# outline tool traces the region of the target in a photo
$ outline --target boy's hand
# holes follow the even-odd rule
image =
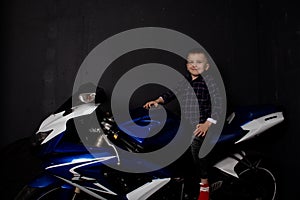
[[[207,121],[204,123],[198,124],[196,127],[195,131],[193,132],[195,136],[200,137],[200,136],[203,137],[205,136],[207,132],[209,127],[210,127],[212,123],[208,121]]]
[[[150,109],[151,106],[153,106],[157,107],[158,105],[159,104],[155,101],[150,101],[146,103],[143,107],[147,109]]]
[[[162,97],[160,97],[155,100],[147,102],[143,107],[147,109],[151,109],[149,108],[153,106],[158,107],[158,104],[163,103],[164,103],[164,101]]]

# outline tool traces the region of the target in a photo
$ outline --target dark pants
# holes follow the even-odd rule
[[[208,162],[206,157],[202,158],[199,158],[199,151],[204,140],[204,137],[195,137],[192,142],[191,147],[191,151],[194,163],[196,167],[197,171],[196,170],[197,176],[201,179],[207,179],[208,177]]]

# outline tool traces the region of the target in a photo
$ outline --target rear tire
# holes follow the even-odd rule
[[[279,179],[278,172],[270,161],[259,154],[246,154],[246,158],[242,160],[251,164],[251,167],[247,166],[241,162],[237,165],[236,170],[239,177],[237,180],[232,183],[233,189],[233,199],[254,200],[277,200],[279,195],[278,189],[279,187]]]

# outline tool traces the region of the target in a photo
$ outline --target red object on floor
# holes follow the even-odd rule
[[[209,186],[208,184],[204,184],[200,183],[200,191],[199,195],[198,200],[209,200]]]

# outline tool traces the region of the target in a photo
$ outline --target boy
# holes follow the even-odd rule
[[[211,125],[217,122],[211,118],[211,104],[209,92],[206,84],[201,74],[208,70],[210,66],[207,57],[204,52],[200,49],[194,49],[188,53],[186,66],[189,73],[187,78],[195,93],[197,98],[198,102],[192,102],[189,97],[193,94],[189,94],[188,90],[184,90],[184,84],[180,84],[178,88],[176,88],[176,94],[169,92],[164,93],[160,97],[155,100],[147,102],[144,106],[144,108],[148,109],[152,106],[158,106],[158,104],[164,104],[169,102],[174,99],[175,99],[176,95],[180,95],[183,99],[184,105],[182,105],[183,115],[188,119],[191,124],[195,126],[194,134],[194,138],[191,145],[191,150],[194,162],[197,168],[200,181],[200,191],[199,195],[198,200],[209,200],[209,189],[207,167],[208,169],[206,158],[199,158],[199,151],[204,140],[204,138],[208,130]],[[199,116],[194,114],[198,111],[200,114],[200,119],[195,116]]]

